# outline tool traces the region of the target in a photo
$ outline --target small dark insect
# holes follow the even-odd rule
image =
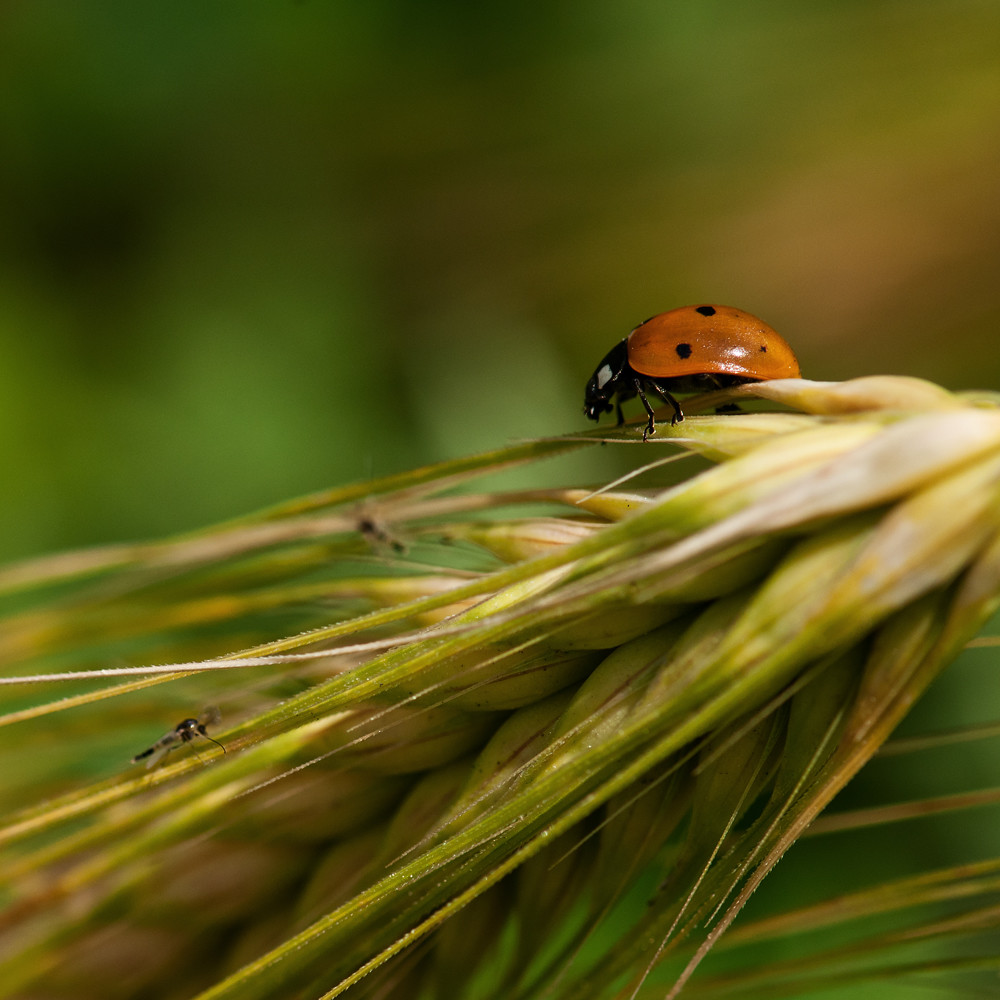
[[[395,554],[403,554],[406,550],[406,546],[392,535],[386,526],[371,514],[362,514],[359,518],[357,524],[357,530],[372,548],[376,550],[390,548]]]
[[[218,724],[222,716],[217,708],[210,707],[205,710],[199,718],[187,718],[163,735],[151,746],[133,758],[133,764],[149,757],[146,765],[147,769],[152,767],[173,749],[182,743],[190,742],[197,736],[201,736],[221,747],[225,754],[226,750],[222,744],[208,735],[205,727]]]

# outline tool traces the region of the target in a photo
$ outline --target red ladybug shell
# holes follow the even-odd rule
[[[734,307],[703,305],[682,307],[655,316],[634,329],[627,338],[628,363],[635,372],[653,378],[678,378],[709,373],[722,373],[753,381],[800,377],[799,365],[791,348],[779,334],[755,316]]]

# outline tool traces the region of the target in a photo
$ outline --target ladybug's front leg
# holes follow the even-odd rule
[[[655,434],[655,425],[654,412],[644,392],[641,384],[638,379],[634,379],[633,382],[636,392],[648,414],[648,420],[647,425],[643,432],[643,441],[645,442],[651,434]]]

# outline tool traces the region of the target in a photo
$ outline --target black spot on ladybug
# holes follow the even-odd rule
[[[679,358],[686,359],[691,356],[692,350],[690,343],[681,343],[676,345],[675,350]]]
[[[707,317],[712,316],[716,314],[716,309],[712,306],[699,306],[701,307],[696,307],[695,311],[702,315]]]
[[[759,352],[763,353],[767,353],[767,348],[766,344],[761,344],[759,347]]]

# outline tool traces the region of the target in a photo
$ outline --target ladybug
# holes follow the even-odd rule
[[[638,395],[649,417],[642,440],[655,433],[654,413],[645,392],[655,392],[673,408],[672,426],[685,418],[673,392],[695,392],[772,379],[801,377],[797,359],[786,341],[760,319],[740,309],[718,305],[700,305],[679,308],[654,316],[636,327],[605,356],[586,386],[584,414],[595,421],[605,412],[616,411],[619,425],[624,422],[620,402]]]

